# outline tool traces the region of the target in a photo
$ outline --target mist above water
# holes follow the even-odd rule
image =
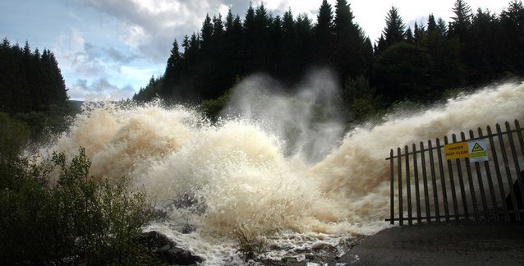
[[[509,83],[483,89],[474,94],[461,96],[427,110],[409,114],[386,116],[384,123],[358,127],[346,133],[338,109],[338,89],[330,72],[320,71],[296,88],[293,96],[276,94],[278,83],[262,76],[257,76],[244,80],[234,89],[230,103],[216,124],[211,123],[193,109],[180,106],[166,108],[158,102],[142,106],[119,107],[112,104],[86,109],[75,117],[73,125],[53,143],[42,150],[42,155],[57,150],[72,156],[83,146],[92,162],[90,174],[111,179],[128,176],[136,188],[144,188],[158,208],[166,211],[168,219],[152,224],[152,229],[160,230],[178,241],[185,242],[188,248],[212,261],[221,256],[216,253],[229,252],[227,239],[233,239],[236,232],[277,238],[284,233],[336,236],[350,233],[371,234],[389,226],[383,220],[388,215],[389,193],[389,165],[386,159],[390,149],[471,129],[517,119],[524,122],[524,85],[520,83]]]
[[[229,104],[222,112],[222,117],[239,118],[250,123],[262,126],[264,131],[280,138],[286,155],[291,156],[298,156],[305,160],[316,163],[322,159],[338,145],[344,134],[344,126],[341,111],[340,89],[337,84],[335,75],[327,70],[316,70],[307,75],[306,79],[295,88],[286,89],[276,81],[265,75],[255,75],[239,83],[232,94]],[[280,93],[283,91],[292,91],[286,94]]]

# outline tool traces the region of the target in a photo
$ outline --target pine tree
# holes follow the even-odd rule
[[[230,8],[227,15],[225,23],[224,42],[224,46],[225,60],[230,63],[224,66],[228,71],[230,79],[235,79],[237,75],[242,75],[246,72],[243,68],[243,58],[242,58],[244,43],[242,24],[239,15],[233,16]]]
[[[478,84],[497,78],[499,74],[511,68],[508,65],[502,50],[509,46],[504,37],[504,31],[500,26],[499,22],[495,15],[490,13],[489,11],[485,12],[479,8],[472,18],[472,25],[470,30],[471,34],[471,42],[477,44],[470,47],[471,58],[469,63],[472,68],[470,72],[470,80]]]
[[[213,34],[213,25],[210,17],[209,14],[207,14],[203,23],[202,26],[200,33],[201,43],[201,47],[204,54],[207,54],[211,52],[212,43],[211,39]]]
[[[413,43],[411,44],[415,43],[415,39],[414,36],[413,31],[410,26],[406,31],[405,36],[405,38],[408,43]]]
[[[465,42],[467,41],[468,33],[469,29],[471,26],[471,22],[472,14],[471,7],[463,0],[456,0],[453,9],[454,16],[451,17],[452,21],[449,26],[449,32],[451,37],[458,37],[460,41]]]
[[[244,60],[243,61],[243,68],[246,74],[256,71],[256,66],[255,68],[254,61],[256,60],[256,56],[254,52],[257,41],[258,41],[256,36],[257,32],[255,18],[255,11],[252,5],[250,4],[243,21],[243,31],[245,40],[244,45],[241,56]]]
[[[160,92],[160,96],[167,98],[172,96],[175,85],[180,81],[178,77],[181,73],[181,69],[179,69],[182,59],[182,55],[180,54],[179,47],[177,40],[175,39],[173,43],[170,55],[167,61],[165,72],[164,71],[165,82]],[[185,40],[187,41],[187,35]]]
[[[402,19],[399,15],[396,7],[392,7],[389,11],[386,17],[386,26],[383,30],[382,34],[384,35],[387,47],[405,40],[405,25]]]
[[[443,20],[440,18],[436,21],[434,16],[431,14],[428,19],[427,29],[422,40],[419,45],[427,51],[431,58],[428,70],[430,76],[428,79],[428,84],[431,90],[427,95],[428,98],[437,99],[447,89],[462,86],[465,78],[465,68],[463,63],[462,63],[460,51],[461,46],[459,40],[456,38],[446,38],[446,26]]]
[[[318,13],[317,18],[317,23],[314,29],[315,47],[316,53],[315,57],[318,62],[322,64],[330,64],[331,60],[332,50],[332,45],[334,33],[333,26],[333,16],[332,9],[331,5],[326,1],[328,0],[323,0]]]
[[[414,42],[417,43],[418,43],[423,40],[422,39],[425,33],[425,29],[424,26],[419,26],[417,22],[415,22],[414,27]],[[432,16],[431,14],[430,16]]]
[[[500,16],[500,22],[505,36],[504,40],[505,44],[504,53],[509,66],[519,75],[524,75],[524,67],[522,62],[524,61],[524,52],[522,48],[524,45],[524,6],[520,0],[513,0],[509,5],[509,7],[502,12]]]
[[[353,22],[354,17],[349,5],[346,0],[337,0],[335,8],[334,31],[335,35],[334,42],[333,53],[336,70],[340,76],[340,84],[342,85],[346,78],[367,72],[367,69],[362,69],[363,63],[363,54],[362,50],[364,42],[364,36],[359,26]]]

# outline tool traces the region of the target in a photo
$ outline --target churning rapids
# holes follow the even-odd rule
[[[388,114],[380,124],[365,124],[346,132],[336,109],[329,110],[328,106],[336,106],[337,89],[328,73],[322,72],[313,76],[299,88],[293,97],[278,96],[272,89],[278,85],[260,76],[249,78],[239,84],[232,93],[231,100],[218,122],[211,123],[193,109],[179,106],[168,108],[158,103],[139,106],[117,106],[113,104],[84,105],[83,111],[75,117],[69,130],[41,149],[40,154],[45,157],[55,151],[63,151],[69,158],[77,153],[80,147],[84,147],[92,163],[90,174],[107,178],[130,177],[136,188],[144,189],[158,209],[162,209],[166,214],[165,219],[153,222],[146,230],[160,231],[182,246],[205,259],[204,265],[244,264],[238,255],[238,233],[253,239],[263,239],[271,248],[268,256],[283,256],[286,250],[305,248],[320,244],[335,244],[349,236],[358,234],[371,235],[389,226],[384,220],[388,216],[389,193],[389,172],[387,157],[390,149],[467,130],[524,118],[524,83],[508,83],[485,88],[470,95],[462,95],[432,108],[414,113]]]

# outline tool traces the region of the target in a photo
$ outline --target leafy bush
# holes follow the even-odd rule
[[[227,104],[231,96],[231,92],[230,91],[226,93],[215,99],[211,99],[203,101],[198,107],[198,111],[199,111],[207,116],[206,117],[210,119],[215,122],[217,121],[221,111]]]
[[[26,124],[22,122],[12,119],[6,113],[0,112],[0,159],[12,156],[14,156],[19,153],[20,148],[25,144],[26,144],[29,139],[30,132]]]
[[[144,193],[137,191],[128,192],[127,185],[128,181],[124,178],[114,182],[94,178],[88,175],[90,164],[82,148],[80,154],[68,162],[63,153],[56,153],[50,161],[37,165],[30,165],[26,159],[14,156],[0,162],[0,237],[0,249],[2,253],[0,264],[13,265],[18,264],[125,265],[147,264],[152,260],[138,240],[142,233],[141,227],[149,221],[153,210],[146,201]],[[59,177],[55,180],[51,177],[57,172]]]

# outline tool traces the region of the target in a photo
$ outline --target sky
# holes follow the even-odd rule
[[[315,22],[322,0],[263,0],[105,0],[1,0],[0,5],[0,37],[23,46],[27,40],[33,52],[37,47],[40,51],[47,49],[54,53],[64,78],[70,99],[77,100],[114,100],[131,98],[135,92],[146,86],[152,76],[158,77],[163,74],[174,40],[182,41],[184,36],[200,30],[206,14],[212,16],[222,14],[224,18],[229,8],[243,19],[251,1],[254,7],[262,2],[273,15],[281,14],[290,8],[295,16],[299,14],[306,14]],[[378,39],[385,25],[385,18],[391,7],[395,6],[406,25],[425,24],[430,13],[449,22],[455,0],[348,0],[356,22],[374,42]],[[466,0],[474,12],[479,8],[498,14],[509,5],[510,0]],[[334,9],[336,0],[328,0]]]

